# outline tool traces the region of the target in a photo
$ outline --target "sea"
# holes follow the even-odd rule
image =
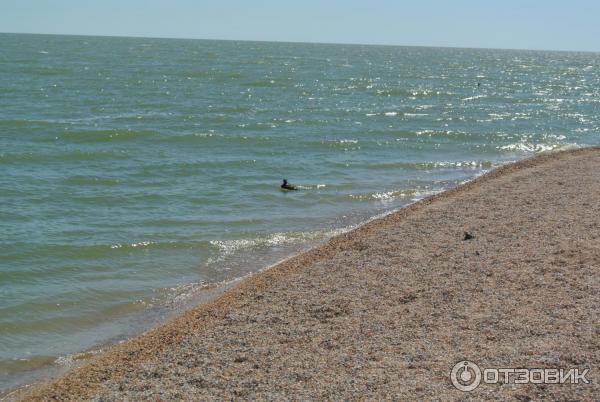
[[[214,291],[376,217],[469,180],[500,165],[548,151],[600,143],[600,53],[382,46],[139,38],[0,34],[0,388],[5,390],[31,380],[53,367],[70,364],[81,352],[92,351],[149,329]],[[280,191],[283,178],[298,187],[298,191]]]

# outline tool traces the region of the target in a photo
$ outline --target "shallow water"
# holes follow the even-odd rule
[[[374,215],[397,208],[433,192],[449,188],[495,166],[545,150],[597,143],[600,130],[600,53],[580,53],[154,39],[0,34],[0,373],[0,387],[11,384],[24,372],[66,354],[77,352],[132,333],[149,325],[148,311],[157,311],[189,290],[189,282],[213,283],[242,276]],[[283,177],[300,186],[300,192],[281,192],[278,187]]]

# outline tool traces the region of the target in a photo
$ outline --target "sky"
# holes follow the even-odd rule
[[[600,51],[600,0],[368,0],[161,0],[0,0],[0,32],[159,37],[339,43],[530,49],[574,50]]]

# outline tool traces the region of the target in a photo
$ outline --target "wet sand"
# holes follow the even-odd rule
[[[429,198],[335,238],[324,244],[252,277],[209,302],[196,307],[167,324],[93,357],[88,365],[72,370],[60,379],[11,394],[10,399],[45,400],[117,400],[304,399],[489,400],[592,400],[600,394],[600,153],[599,147],[551,154],[505,166],[460,187]],[[451,368],[460,360],[471,360],[483,367],[590,368],[591,385],[483,384],[469,394],[455,389],[450,380]],[[473,237],[465,241],[465,231]]]

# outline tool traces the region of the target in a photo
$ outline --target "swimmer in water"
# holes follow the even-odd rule
[[[281,186],[280,187],[285,190],[297,190],[297,187],[292,185],[287,182],[287,179],[283,179],[283,182]]]

